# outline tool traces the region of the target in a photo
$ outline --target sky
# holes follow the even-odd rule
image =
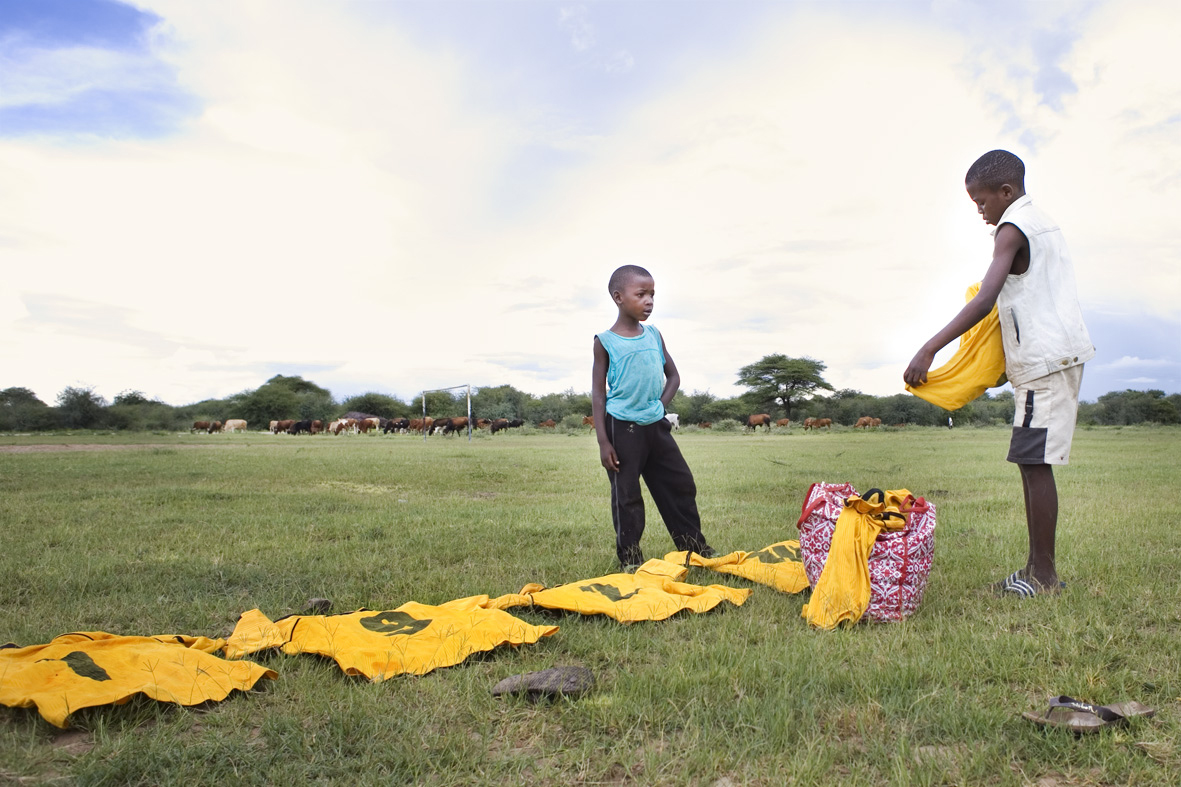
[[[1124,389],[1181,391],[1181,239],[1170,211],[1181,199],[1181,78],[1174,55],[1181,5],[1127,0],[1076,2],[645,0],[552,3],[547,0],[203,0],[0,0],[0,388],[26,386],[49,404],[68,386],[90,388],[108,399],[131,389],[177,406],[255,388],[275,374],[301,375],[343,397],[373,391],[410,399],[423,389],[509,384],[534,394],[590,390],[592,337],[617,317],[605,283],[619,264],[642,264],[657,281],[654,314],[686,390],[734,397],[738,369],[774,352],[820,360],[833,387],[884,396],[903,391],[902,372],[913,353],[954,315],[991,260],[991,234],[964,191],[963,174],[979,154],[1004,147],[1027,162],[1027,191],[1062,227],[1074,259],[1080,300],[1098,353],[1084,373],[1083,400]]]

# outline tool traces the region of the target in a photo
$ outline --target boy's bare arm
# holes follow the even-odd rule
[[[663,349],[665,358],[664,371],[666,377],[666,382],[660,398],[667,411],[667,409],[680,387],[680,376],[674,361],[668,351],[667,344],[663,342],[662,336]]]
[[[979,291],[944,328],[927,341],[910,362],[904,373],[904,382],[913,387],[927,382],[927,373],[936,353],[982,320],[992,309],[1019,252],[1027,242],[1024,234],[1012,224],[1003,224],[996,232],[993,259],[982,281]]]
[[[594,359],[592,370],[592,412],[600,454],[601,463],[607,470],[619,472],[619,461],[606,430],[606,412],[605,408],[606,390],[606,375],[609,364],[609,355],[596,336],[593,345]]]

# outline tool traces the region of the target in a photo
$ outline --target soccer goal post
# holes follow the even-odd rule
[[[426,390],[421,391],[423,415],[423,429],[424,443],[429,434],[429,430],[425,427],[425,423],[427,416],[427,394],[437,392],[448,392],[461,389],[466,389],[467,425],[467,436],[469,443],[472,438],[472,428],[471,387],[470,383],[445,388]]]

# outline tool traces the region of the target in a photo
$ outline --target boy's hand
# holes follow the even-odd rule
[[[923,347],[914,357],[910,362],[903,376],[905,383],[913,387],[917,387],[927,382],[927,373],[933,361],[934,353]]]
[[[613,446],[611,443],[600,444],[600,456],[603,467],[609,471],[615,472],[619,472],[619,461]]]

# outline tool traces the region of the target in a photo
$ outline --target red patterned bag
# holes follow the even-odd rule
[[[917,609],[926,588],[933,557],[936,520],[936,507],[922,498],[910,497],[904,510],[906,525],[900,531],[883,530],[877,538],[868,561],[871,589],[869,606],[862,619],[884,622],[903,620]],[[814,483],[808,490],[797,525],[800,534],[801,554],[810,586],[815,587],[826,562],[836,523],[848,497],[858,493],[851,484]]]

